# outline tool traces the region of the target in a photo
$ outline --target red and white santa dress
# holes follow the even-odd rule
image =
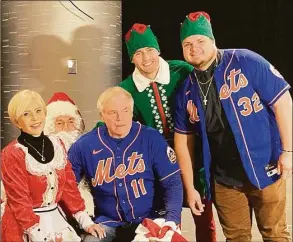
[[[2,242],[19,241],[69,241],[81,241],[72,227],[67,222],[64,218],[63,212],[58,204],[63,203],[68,210],[75,218],[79,224],[84,229],[93,224],[93,222],[85,211],[85,206],[84,201],[81,197],[77,187],[75,177],[69,162],[63,145],[58,138],[50,136],[48,137],[43,135],[50,143],[54,152],[52,160],[45,164],[38,161],[29,153],[29,149],[17,140],[12,142],[2,150],[2,168],[1,166],[2,177],[6,192],[7,200],[4,213],[2,218],[1,239]]]

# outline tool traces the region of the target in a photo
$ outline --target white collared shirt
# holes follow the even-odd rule
[[[161,57],[159,57],[159,70],[154,80],[147,78],[140,73],[140,72],[136,67],[132,75],[134,83],[139,92],[143,92],[147,87],[149,87],[151,82],[155,82],[166,85],[170,83],[170,73],[169,64]]]

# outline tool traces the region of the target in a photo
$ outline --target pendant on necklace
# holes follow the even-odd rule
[[[207,101],[208,101],[205,97],[203,101],[205,106],[207,105]]]
[[[46,160],[45,157],[42,157],[41,160],[44,161]]]

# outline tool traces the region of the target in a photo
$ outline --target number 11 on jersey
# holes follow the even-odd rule
[[[147,194],[147,192],[144,185],[144,179],[142,178],[141,177],[138,181],[135,179],[131,181],[131,186],[133,189],[134,194],[135,198],[139,198],[140,196],[140,192],[143,195]]]

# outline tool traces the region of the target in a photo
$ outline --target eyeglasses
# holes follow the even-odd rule
[[[55,124],[55,128],[61,130],[72,130],[76,129],[76,124],[75,119],[70,118],[70,119],[65,120],[59,119],[56,120],[54,124]]]

